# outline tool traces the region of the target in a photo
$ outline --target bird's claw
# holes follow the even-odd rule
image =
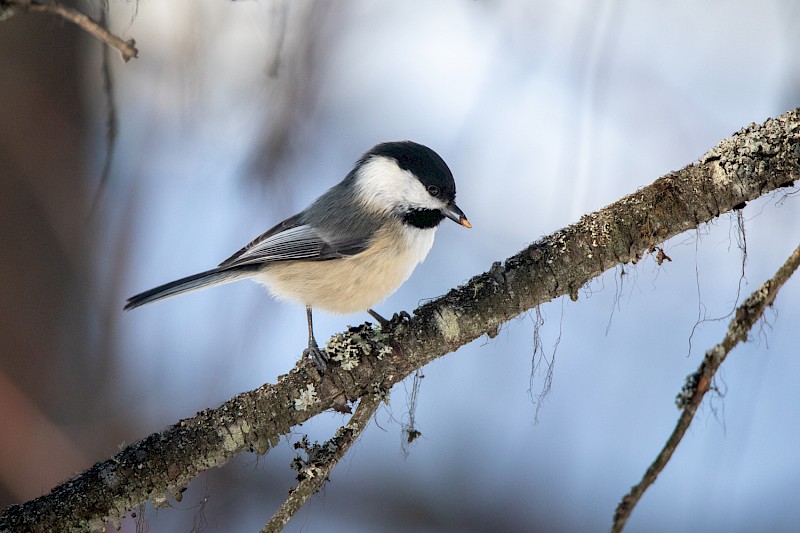
[[[398,313],[394,313],[391,319],[389,320],[386,319],[372,309],[369,309],[368,312],[380,325],[382,329],[386,329],[390,327],[398,325],[405,321],[409,321],[411,317],[409,313],[405,311],[401,311]]]
[[[320,350],[315,341],[313,344],[309,344],[308,348],[303,351],[303,357],[310,358],[317,368],[320,373],[323,373],[328,367],[329,358],[327,354],[324,350]]]
[[[391,320],[391,325],[397,325],[411,320],[411,315],[407,311],[403,310],[398,313],[394,313],[394,314]]]

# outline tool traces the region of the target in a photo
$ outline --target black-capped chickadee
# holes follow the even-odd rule
[[[430,251],[437,226],[446,217],[468,228],[472,226],[455,201],[456,190],[452,173],[442,158],[428,147],[409,141],[380,143],[363,155],[346,177],[301,212],[281,222],[255,239],[215,268],[165,284],[132,297],[127,301],[126,310],[158,300],[194,290],[247,278],[263,283],[276,298],[301,302],[306,306],[309,336],[307,353],[321,366],[325,360],[313,336],[312,307],[335,313],[352,313],[366,310],[384,325],[386,321],[370,308],[394,292],[409,276]]]

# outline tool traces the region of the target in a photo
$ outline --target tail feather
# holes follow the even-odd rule
[[[159,300],[207,287],[228,283],[252,276],[257,268],[240,267],[232,269],[214,269],[179,279],[162,285],[136,295],[128,299],[123,310],[128,310]],[[257,265],[247,265],[252,267]]]

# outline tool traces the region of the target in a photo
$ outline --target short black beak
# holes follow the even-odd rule
[[[463,212],[456,204],[451,202],[445,207],[441,211],[446,217],[463,226],[467,228],[473,227]]]

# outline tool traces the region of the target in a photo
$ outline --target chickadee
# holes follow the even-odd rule
[[[194,290],[247,278],[263,283],[276,299],[297,301],[306,305],[309,337],[307,353],[321,367],[325,359],[313,335],[312,307],[335,313],[352,313],[366,310],[385,326],[386,321],[370,308],[394,292],[429,253],[438,224],[446,217],[467,228],[472,228],[470,222],[455,203],[456,190],[452,173],[442,158],[428,147],[409,141],[378,144],[361,157],[346,177],[301,212],[285,220],[259,236],[215,268],[165,284],[129,298],[124,309],[128,310],[158,300]]]

